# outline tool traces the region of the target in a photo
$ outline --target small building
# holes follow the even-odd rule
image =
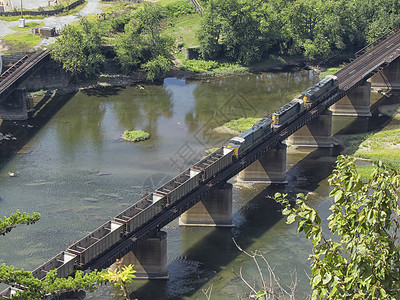
[[[55,36],[55,27],[48,27],[44,26],[45,27],[41,27],[39,30],[40,35],[44,37],[51,37]]]

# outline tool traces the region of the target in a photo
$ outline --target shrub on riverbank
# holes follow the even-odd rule
[[[261,120],[261,118],[258,118],[251,117],[247,118],[241,118],[236,120],[232,120],[224,125],[230,129],[240,132],[243,132],[249,129],[257,122]]]
[[[136,142],[143,141],[150,138],[150,137],[149,133],[146,132],[141,130],[138,130],[134,131],[125,131],[123,135],[122,134],[122,139],[126,140],[127,141]]]

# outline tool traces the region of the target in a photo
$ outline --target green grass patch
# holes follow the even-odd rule
[[[243,132],[251,128],[254,124],[262,119],[263,118],[258,118],[251,117],[247,118],[242,118],[235,120],[233,120],[227,123],[224,125],[230,129],[240,132]]]
[[[165,33],[173,37],[177,43],[182,42],[184,43],[185,47],[199,46],[198,40],[195,33],[199,30],[200,26],[201,17],[197,14],[190,14],[188,15],[183,15],[176,18],[172,18],[168,20],[169,24],[168,28],[165,31]]]
[[[42,27],[44,24],[44,22],[39,22],[41,23],[35,22],[27,22],[26,24],[25,22],[25,27],[23,28],[18,27],[18,26],[13,27],[12,29],[16,31],[28,31],[32,29],[33,28],[38,27]]]
[[[123,135],[122,134],[122,139],[126,140],[127,141],[136,142],[143,141],[150,138],[149,132],[148,134],[147,132],[140,130],[136,130],[132,131],[125,131]]]
[[[214,152],[220,148],[216,147],[215,148],[207,149],[204,151],[208,154],[210,154]]]
[[[332,75],[339,71],[342,67],[336,67],[334,68],[329,68],[324,72],[321,73],[319,77],[322,79],[326,77],[328,75]]]
[[[355,156],[364,158],[369,159],[373,161],[377,161],[379,160],[397,169],[400,167],[400,129],[395,129],[393,130],[383,130],[367,137],[360,145],[358,149],[354,154]]]
[[[211,60],[208,61],[204,60],[199,60],[193,59],[195,60],[182,60],[182,65],[179,67],[183,70],[188,70],[193,72],[213,74],[220,74],[224,75],[231,74],[239,72],[244,72],[248,70],[247,68],[237,64],[220,62],[215,61]]]
[[[101,10],[105,13],[112,13],[116,12],[125,13],[130,10],[133,10],[137,8],[137,6],[136,4],[132,4],[128,2],[124,2],[120,1],[118,2],[102,2]]]
[[[10,52],[25,52],[27,51],[40,42],[43,39],[39,36],[35,35],[31,33],[23,32],[19,33],[14,33],[3,37],[3,42],[7,44]]]
[[[369,179],[372,172],[374,168],[375,167],[371,164],[366,164],[368,165],[357,165],[356,168],[357,172],[360,174],[361,178],[362,181],[366,183]]]

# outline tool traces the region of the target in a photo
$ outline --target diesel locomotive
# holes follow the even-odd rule
[[[144,226],[152,219],[158,215],[167,207],[180,199],[194,190],[202,183],[213,177],[220,171],[229,165],[262,140],[270,135],[281,126],[290,122],[297,116],[310,109],[334,93],[338,88],[337,77],[332,75],[326,77],[322,80],[302,93],[302,98],[294,99],[273,113],[272,118],[264,118],[255,124],[248,130],[231,139],[228,145],[220,148],[178,175],[160,187],[154,192],[144,197],[110,220],[33,271],[35,278],[44,279],[48,271],[56,269],[59,277],[66,277],[74,273],[76,269],[88,264],[126,236]],[[0,298],[10,292],[10,288],[0,294]]]

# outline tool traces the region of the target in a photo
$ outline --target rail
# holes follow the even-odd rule
[[[247,152],[244,156],[237,159],[215,174],[202,182],[202,184],[178,199],[160,212],[143,223],[137,228],[131,232],[120,241],[114,244],[95,258],[79,268],[86,270],[106,268],[115,262],[115,258],[120,258],[126,254],[147,238],[151,236],[202,199],[206,195],[244,169],[268,151],[276,146],[295,132],[300,128],[324,112],[329,107],[342,98],[356,87],[364,83],[367,79],[400,56],[400,52],[396,51],[400,42],[400,32],[398,31],[393,35],[386,38],[377,45],[354,60],[336,73],[339,83],[339,87],[337,91],[310,109],[303,112],[295,119],[283,125],[271,134],[265,137],[253,148]]]

